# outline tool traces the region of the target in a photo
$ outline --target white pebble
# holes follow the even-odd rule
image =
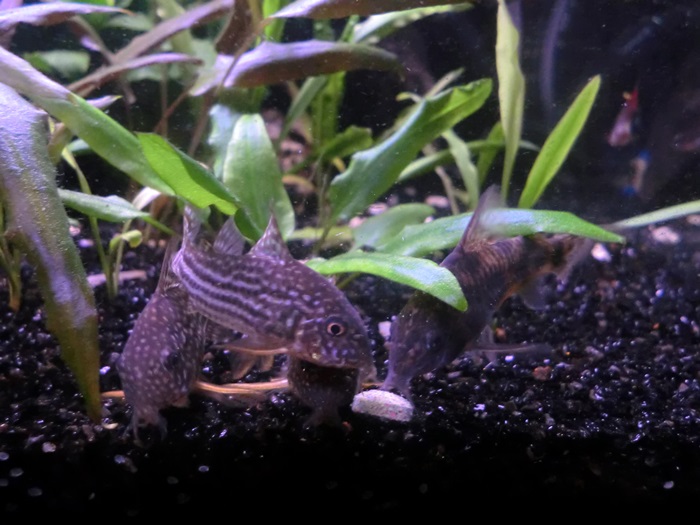
[[[398,395],[385,391],[376,389],[372,389],[360,393],[355,396],[352,405],[353,412],[366,414],[390,420],[408,422],[412,417],[414,407],[409,401]]]

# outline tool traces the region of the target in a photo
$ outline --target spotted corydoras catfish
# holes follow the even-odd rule
[[[124,348],[117,365],[126,401],[131,405],[133,413],[131,425],[137,441],[139,427],[157,424],[163,437],[166,431],[166,422],[160,413],[161,409],[173,406],[187,406],[188,395],[196,379],[203,354],[207,321],[200,315],[190,312],[188,306],[188,296],[178,279],[171,271],[171,262],[176,249],[176,242],[173,238],[168,246],[163,263],[157,288],[138,318]]]
[[[175,258],[173,268],[189,295],[192,308],[216,324],[244,335],[234,343],[236,347],[254,351],[286,348],[289,361],[301,360],[319,367],[357,371],[354,389],[358,391],[362,381],[374,373],[370,343],[362,319],[344,294],[329,280],[292,257],[272,216],[263,235],[246,254],[226,257],[200,249],[194,241],[201,224],[194,209],[187,209],[185,215],[185,233],[182,247]],[[337,406],[330,409],[320,402],[317,390],[305,386],[305,381],[290,379],[290,387],[302,401],[316,411],[329,415]],[[225,228],[236,229],[232,218],[228,218]]]
[[[433,371],[449,363],[465,351],[493,350],[496,345],[480,340],[482,333],[490,333],[488,326],[494,313],[507,298],[518,293],[528,306],[539,309],[545,306],[541,291],[541,280],[546,274],[555,273],[562,279],[566,278],[572,266],[580,260],[590,246],[588,239],[563,234],[551,235],[539,234],[509,238],[490,239],[481,224],[488,209],[504,206],[497,187],[490,187],[482,196],[468,226],[459,243],[441,264],[455,275],[468,302],[468,310],[461,312],[428,294],[419,291],[412,296],[397,317],[392,321],[389,342],[388,374],[381,387],[384,391],[393,389],[410,398],[410,382],[413,377]]]

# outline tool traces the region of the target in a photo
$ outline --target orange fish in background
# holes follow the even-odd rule
[[[634,137],[633,130],[634,122],[639,110],[639,92],[636,85],[634,89],[631,93],[622,93],[625,100],[622,106],[607,137],[607,143],[613,147],[623,147],[629,145],[632,141]]]

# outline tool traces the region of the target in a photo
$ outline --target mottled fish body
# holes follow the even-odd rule
[[[385,390],[396,390],[406,397],[410,397],[410,382],[413,377],[435,370],[449,363],[465,351],[478,350],[479,337],[489,324],[495,312],[507,298],[518,293],[529,307],[542,308],[544,303],[540,293],[540,283],[543,276],[554,272],[563,279],[578,258],[586,240],[572,235],[549,235],[540,234],[493,240],[483,233],[480,223],[488,209],[503,206],[498,190],[494,186],[484,193],[460,242],[441,264],[455,275],[468,302],[467,311],[461,312],[430,295],[419,291],[412,296],[399,314],[392,322],[389,341],[388,374],[382,386]]]
[[[205,346],[206,319],[188,309],[188,297],[178,280],[169,270],[174,250],[174,241],[170,241],[156,290],[139,316],[126,343],[117,365],[126,401],[132,408],[132,428],[137,439],[139,426],[157,425],[161,431],[161,435],[165,435],[166,423],[159,411],[170,406],[187,406],[188,395],[197,377]]]
[[[194,241],[200,225],[196,213],[190,210],[185,213],[185,231],[183,244],[174,261],[173,268],[188,293],[191,307],[210,321],[244,335],[233,345],[249,350],[267,350],[285,348],[293,370],[297,370],[296,359],[321,367],[360,371],[358,377],[365,378],[374,372],[370,343],[363,321],[345,295],[329,280],[292,257],[278,230],[276,221],[273,215],[264,234],[246,254],[225,256],[202,249]],[[309,389],[297,388],[301,400],[316,410],[326,411],[315,394],[303,395]],[[289,379],[293,392],[295,382],[299,385],[305,382],[294,372]],[[224,226],[236,230],[232,217]],[[344,383],[337,388],[344,390]]]

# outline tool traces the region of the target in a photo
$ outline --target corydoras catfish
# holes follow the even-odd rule
[[[159,411],[170,406],[187,406],[189,395],[197,378],[207,339],[222,333],[222,329],[192,310],[189,303],[189,297],[180,280],[171,270],[178,242],[174,237],[169,243],[165,254],[157,287],[146,306],[139,316],[127,341],[117,365],[126,401],[131,405],[133,414],[131,425],[137,440],[139,427],[158,425],[162,437],[166,431],[166,422]],[[220,257],[242,255],[244,242],[238,231],[224,226],[217,236],[213,246],[206,246],[210,252]]]
[[[189,394],[195,381],[204,351],[207,326],[206,319],[188,309],[188,297],[179,280],[171,271],[172,256],[176,248],[174,238],[168,245],[157,287],[135,324],[117,364],[125,398],[132,408],[132,429],[137,440],[139,427],[157,424],[163,437],[166,431],[166,422],[159,411],[170,406],[187,406]]]
[[[199,248],[194,241],[201,224],[194,210],[186,209],[183,245],[174,260],[173,267],[188,293],[192,308],[215,324],[243,334],[233,345],[252,352],[284,348],[296,371],[298,359],[319,367],[357,371],[354,388],[358,392],[362,381],[375,373],[368,334],[359,314],[346,297],[330,280],[293,258],[282,238],[273,214],[262,237],[243,255],[223,257]],[[292,373],[290,387],[302,401],[316,411],[315,419],[330,417],[340,404],[329,408],[319,397],[318,391]],[[232,217],[225,221],[230,229],[236,229]],[[336,395],[331,386],[327,393],[330,398]]]
[[[433,371],[449,363],[464,352],[479,350],[481,333],[489,331],[488,326],[494,313],[507,298],[517,292],[529,307],[540,308],[544,306],[540,285],[543,275],[554,273],[563,279],[589,246],[587,239],[566,234],[521,236],[509,238],[490,239],[481,224],[488,209],[503,206],[498,187],[491,187],[483,194],[459,243],[441,264],[455,275],[468,302],[467,310],[462,312],[426,293],[416,292],[392,322],[389,340],[388,374],[381,387],[384,391],[393,389],[410,398],[410,381],[416,376]],[[492,351],[495,345],[488,345]]]

